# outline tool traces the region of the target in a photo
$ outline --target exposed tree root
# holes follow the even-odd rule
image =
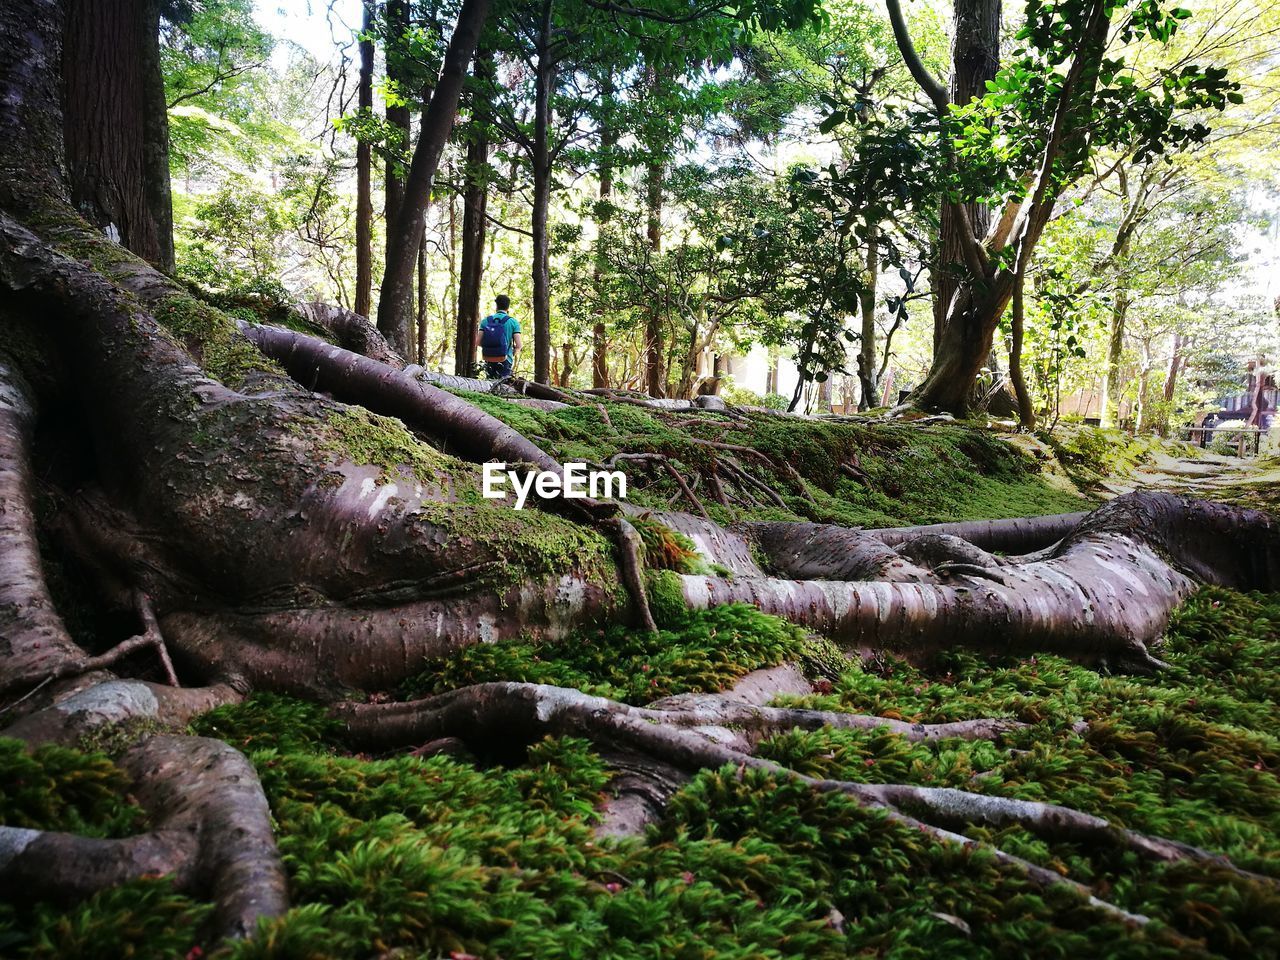
[[[517,729],[528,741],[545,734],[586,737],[608,751],[624,750],[628,779],[639,777],[650,804],[663,792],[656,785],[672,781],[669,768],[691,772],[728,765],[759,770],[810,785],[816,790],[841,792],[939,840],[977,847],[988,846],[948,829],[961,823],[996,827],[1019,824],[1050,840],[1118,845],[1158,862],[1205,861],[1225,865],[1225,858],[1183,844],[1130,831],[1093,816],[1051,804],[1009,800],[962,791],[895,784],[866,784],[807,777],[751,753],[756,743],[770,733],[798,726],[894,726],[881,718],[854,717],[811,711],[765,708],[712,696],[680,697],[638,708],[570,689],[533,684],[500,682],[474,685],[417,702],[339,705],[335,710],[353,744],[366,749],[387,749],[453,735],[474,742],[508,741]],[[998,859],[1040,886],[1069,884],[1100,910],[1128,924],[1142,925],[1147,920],[1096,898],[1086,886],[996,849]],[[956,724],[921,726],[902,724],[895,731],[918,740],[942,736],[991,737],[1011,728],[1001,721],[977,720]],[[648,758],[659,765],[649,772],[639,758]],[[1237,871],[1251,879],[1271,883],[1271,879]]]
[[[125,753],[120,764],[134,780],[134,795],[156,826],[151,832],[120,840],[98,840],[69,834],[0,827],[0,886],[9,896],[79,899],[104,888],[147,876],[169,876],[178,890],[206,895],[214,902],[218,937],[245,937],[255,932],[258,918],[278,916],[288,908],[285,873],[274,843],[269,807],[253,767],[240,752],[217,740],[193,737],[152,736]]]
[[[372,323],[366,318],[354,312],[338,306],[320,302],[304,302],[296,305],[293,309],[305,321],[325,331],[333,342],[348,350],[401,369],[404,365],[404,361]]]
[[[103,654],[64,660],[42,677],[33,677],[9,674],[0,684],[0,694],[6,693],[18,687],[38,682],[43,684],[81,675],[88,672],[106,669],[142,649],[151,649],[156,653],[170,686],[177,687],[179,683],[149,600],[142,591],[136,591],[135,598],[137,610],[144,627],[143,632],[121,642]]]
[[[69,635],[49,596],[37,543],[32,483],[30,442],[35,416],[34,400],[25,381],[0,356],[0,546],[0,679],[0,691],[12,690],[15,685],[36,683],[54,675],[62,665],[84,654]],[[3,682],[14,677],[17,683]],[[60,688],[45,691],[52,695]]]
[[[533,443],[494,416],[440,389],[374,361],[300,333],[276,328],[245,326],[246,335],[269,356],[283,364],[293,378],[313,389],[322,389],[383,414],[396,416],[409,425],[434,436],[443,446],[457,448],[475,461],[501,459],[513,464],[558,472],[561,465]],[[554,500],[554,505],[611,532],[618,547],[621,573],[641,625],[652,632],[657,630],[649,605],[640,568],[638,533],[619,512],[617,503],[584,498],[576,500]]]

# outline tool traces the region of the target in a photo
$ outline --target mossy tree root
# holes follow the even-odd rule
[[[277,328],[245,325],[245,334],[264,354],[280,363],[297,382],[312,389],[320,389],[379,413],[394,416],[475,462],[499,459],[510,464],[554,472],[561,471],[561,464],[517,431],[485,411],[445,391],[394,368],[301,333]],[[620,513],[617,503],[586,498],[572,500],[552,499],[548,505],[611,534],[618,547],[620,571],[640,624],[653,633],[657,630],[648,602],[641,569],[638,534]]]
[[[134,781],[134,795],[153,820],[152,832],[118,840],[92,839],[71,834],[0,827],[0,886],[9,896],[69,900],[84,898],[106,887],[147,876],[168,876],[177,890],[209,896],[215,907],[216,935],[223,938],[252,936],[260,919],[278,916],[287,909],[287,878],[273,838],[269,806],[252,765],[240,752],[220,741],[190,736],[151,736],[127,751],[119,762]]]
[[[886,719],[758,707],[717,697],[674,698],[644,707],[635,707],[572,689],[527,683],[497,682],[474,685],[423,700],[402,703],[342,704],[334,709],[354,747],[384,750],[455,736],[473,743],[509,743],[513,730],[530,739],[545,735],[586,737],[607,753],[621,751],[628,759],[627,776],[636,777],[637,757],[649,757],[656,765],[654,781],[670,780],[671,767],[688,773],[727,766],[757,770],[805,784],[819,791],[844,793],[898,821],[946,842],[991,849],[1001,862],[1043,888],[1065,883],[1103,912],[1130,925],[1144,925],[1147,919],[1099,899],[1085,885],[951,830],[960,823],[995,828],[1017,823],[1049,841],[1081,841],[1122,847],[1156,862],[1199,861],[1228,864],[1225,858],[1187,845],[1127,830],[1092,815],[1051,804],[1006,799],[951,789],[934,789],[902,784],[868,784],[808,777],[752,752],[763,736],[800,725],[894,726]],[[1009,729],[1002,721],[983,719],[956,724],[911,726],[898,731],[917,740],[942,736],[991,737]],[[1274,881],[1236,870],[1251,879],[1269,883]]]

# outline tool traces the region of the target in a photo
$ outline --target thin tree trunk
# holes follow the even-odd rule
[[[159,59],[159,0],[124,0],[112,4],[80,0],[69,0],[62,59],[65,155],[73,202],[87,220],[165,272],[173,273],[174,259],[168,156],[168,133],[163,84]]]
[[[483,51],[477,56],[475,74],[477,83],[471,92],[471,119],[466,129],[467,147],[465,163],[460,278],[458,283],[454,372],[460,376],[472,376],[476,367],[476,351],[475,338],[481,316],[481,288],[483,279],[489,175],[488,86],[493,80],[493,54],[489,51]]]
[[[610,68],[603,82],[601,95],[603,114],[600,127],[600,146],[598,204],[596,210],[596,223],[598,235],[603,233],[604,228],[611,218],[611,203],[613,183],[613,154],[617,140],[617,132],[611,114],[615,92],[614,78]],[[602,317],[594,323],[592,335],[592,380],[594,388],[607,388],[609,384],[607,327]],[[593,274],[593,280],[597,291],[601,288],[604,269],[603,236],[599,236],[597,242],[597,254]]]
[[[880,405],[878,390],[876,364],[876,328],[875,323],[876,297],[879,268],[879,227],[868,217],[867,224],[866,247],[863,284],[859,294],[861,327],[860,349],[857,361],[857,369],[861,395],[858,405],[858,410],[866,410]]]
[[[389,236],[395,238],[388,245],[388,254],[378,307],[378,328],[402,354],[407,354],[407,335],[412,316],[414,275],[418,248],[425,231],[425,216],[436,171],[455,119],[459,96],[489,8],[489,0],[463,0],[439,79],[426,110],[406,182],[405,197],[394,224],[388,225]]]
[[[372,302],[372,250],[371,145],[362,138],[357,141],[356,157],[357,177],[356,234],[356,286],[354,312],[366,317],[371,316]],[[359,43],[360,66],[358,92],[358,112],[363,119],[372,113],[372,81],[374,50],[372,39],[361,39]],[[362,38],[373,28],[374,6],[371,0],[364,0]]]
[[[1164,387],[1164,399],[1166,407],[1161,423],[1160,432],[1162,436],[1167,437],[1169,432],[1170,421],[1173,411],[1173,404],[1178,378],[1183,360],[1182,352],[1187,342],[1180,333],[1175,333],[1172,353],[1169,370]]]
[[[551,188],[551,159],[549,142],[551,130],[551,96],[555,83],[556,65],[551,61],[552,0],[543,0],[540,15],[535,73],[534,133],[532,154],[533,190],[531,221],[532,243],[532,281],[534,336],[534,380],[539,383],[549,383],[551,352],[550,323],[550,260],[548,222]]]
[[[1107,370],[1100,408],[1100,424],[1105,427],[1115,426],[1119,420],[1123,350],[1127,315],[1130,304],[1130,295],[1127,284],[1127,274],[1122,271],[1118,276],[1116,289],[1114,293],[1110,321]]]
[[[1030,395],[1025,382],[1022,369],[1022,354],[1024,335],[1024,275],[1020,273],[1015,280],[1012,302],[1011,337],[1009,362],[1010,374],[1018,404],[1020,425],[1028,431],[1036,426],[1036,417]]]
[[[428,307],[428,278],[425,234],[419,245],[417,264],[417,305],[415,331],[416,335],[416,350],[414,357],[419,365],[425,363],[425,345],[427,341]]]
[[[1137,403],[1134,418],[1134,424],[1133,431],[1135,435],[1140,434],[1144,428],[1149,415],[1150,375],[1152,360],[1149,340],[1142,340],[1141,345],[1141,354],[1139,374],[1139,385]]]
[[[646,358],[646,392],[653,397],[663,397],[666,393],[666,381],[663,352],[663,313],[659,303],[654,301],[649,304],[646,321],[645,334]],[[661,251],[662,237],[662,218],[664,164],[660,162],[650,162],[646,169],[647,236],[650,249],[655,256]]]

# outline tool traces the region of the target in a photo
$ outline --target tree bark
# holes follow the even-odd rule
[[[384,176],[384,220],[387,225],[395,223],[404,200],[406,185],[405,161],[410,141],[410,107],[407,103],[386,106],[386,121],[393,138],[388,142]],[[385,11],[387,40],[385,47],[387,78],[394,86],[396,95],[407,101],[411,92],[408,88],[408,74],[404,62],[405,36],[410,28],[410,12],[407,0],[388,0]],[[388,228],[387,253],[389,259],[391,252],[391,236]],[[411,341],[406,337],[406,345]]]
[[[867,227],[863,282],[859,295],[861,330],[857,369],[860,386],[859,410],[864,411],[880,405],[876,365],[876,327],[875,323],[877,283],[879,272],[879,227],[868,219]]]
[[[357,138],[356,156],[357,186],[356,221],[356,286],[354,312],[365,317],[372,317],[372,212],[371,179],[372,149],[366,138]],[[374,7],[372,0],[365,0],[363,7],[362,37],[359,42],[358,114],[363,119],[372,115],[372,82],[374,53],[373,40],[366,37],[373,27]]]
[[[1127,238],[1118,249],[1116,257],[1117,270],[1110,317],[1106,373],[1100,407],[1100,422],[1103,427],[1116,426],[1119,420],[1123,352],[1128,310],[1131,304],[1127,266],[1129,247]]]
[[[615,94],[615,84],[612,68],[608,69],[602,87],[601,97],[603,114],[600,121],[600,140],[598,201],[595,218],[598,235],[593,280],[597,290],[602,287],[605,257],[603,231],[611,219],[614,166],[613,154],[617,143],[617,130],[612,117]],[[608,349],[608,330],[603,318],[598,318],[592,327],[592,383],[594,388],[601,389],[609,387]]]
[[[534,337],[534,380],[539,383],[550,383],[551,349],[550,324],[550,257],[548,223],[551,189],[552,166],[550,142],[552,115],[551,97],[556,83],[557,66],[550,52],[552,40],[552,0],[542,0],[536,44],[534,126],[531,157],[533,184],[531,220],[532,246],[532,282]]]
[[[953,0],[952,72],[950,86],[950,102],[962,106],[986,92],[985,83],[994,78],[999,68],[1001,9],[1001,0]],[[956,235],[965,228],[951,204],[943,202],[940,214],[937,268],[934,272],[934,350],[939,350],[951,302],[965,270],[962,240]],[[989,213],[984,205],[971,203],[965,205],[972,229],[979,239],[985,232],[989,223]]]
[[[651,302],[648,306],[645,330],[646,364],[646,392],[652,397],[664,397],[666,393],[666,375],[664,361],[664,316],[659,303]],[[655,256],[660,253],[662,242],[662,225],[663,189],[665,166],[661,161],[651,161],[646,168],[646,208],[647,214],[646,235],[651,253]]]
[[[417,253],[425,228],[425,216],[435,175],[454,122],[460,93],[489,8],[489,0],[464,0],[447,51],[441,73],[425,112],[405,185],[405,198],[394,223],[388,225],[388,256],[378,304],[378,329],[403,356],[409,353],[408,334],[412,324],[414,276]]]
[[[1036,417],[1033,405],[1022,370],[1022,354],[1024,335],[1024,275],[1020,274],[1016,277],[1012,300],[1011,335],[1009,364],[1010,374],[1018,404],[1020,426],[1027,430],[1033,430],[1036,424]]]
[[[171,274],[175,266],[169,177],[167,116],[159,56],[159,0],[127,0],[115,4],[70,0],[67,10],[62,67],[66,156],[73,201],[84,218],[163,271]]]
[[[477,359],[475,339],[481,316],[481,289],[483,277],[489,177],[488,86],[493,80],[493,54],[487,50],[476,55],[475,84],[470,92],[471,118],[466,130],[467,142],[464,179],[463,220],[454,366],[454,373],[459,376],[475,375]]]

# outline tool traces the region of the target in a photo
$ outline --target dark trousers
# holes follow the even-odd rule
[[[508,358],[502,361],[485,361],[485,373],[487,378],[491,380],[497,380],[512,376],[513,367],[512,360]]]

